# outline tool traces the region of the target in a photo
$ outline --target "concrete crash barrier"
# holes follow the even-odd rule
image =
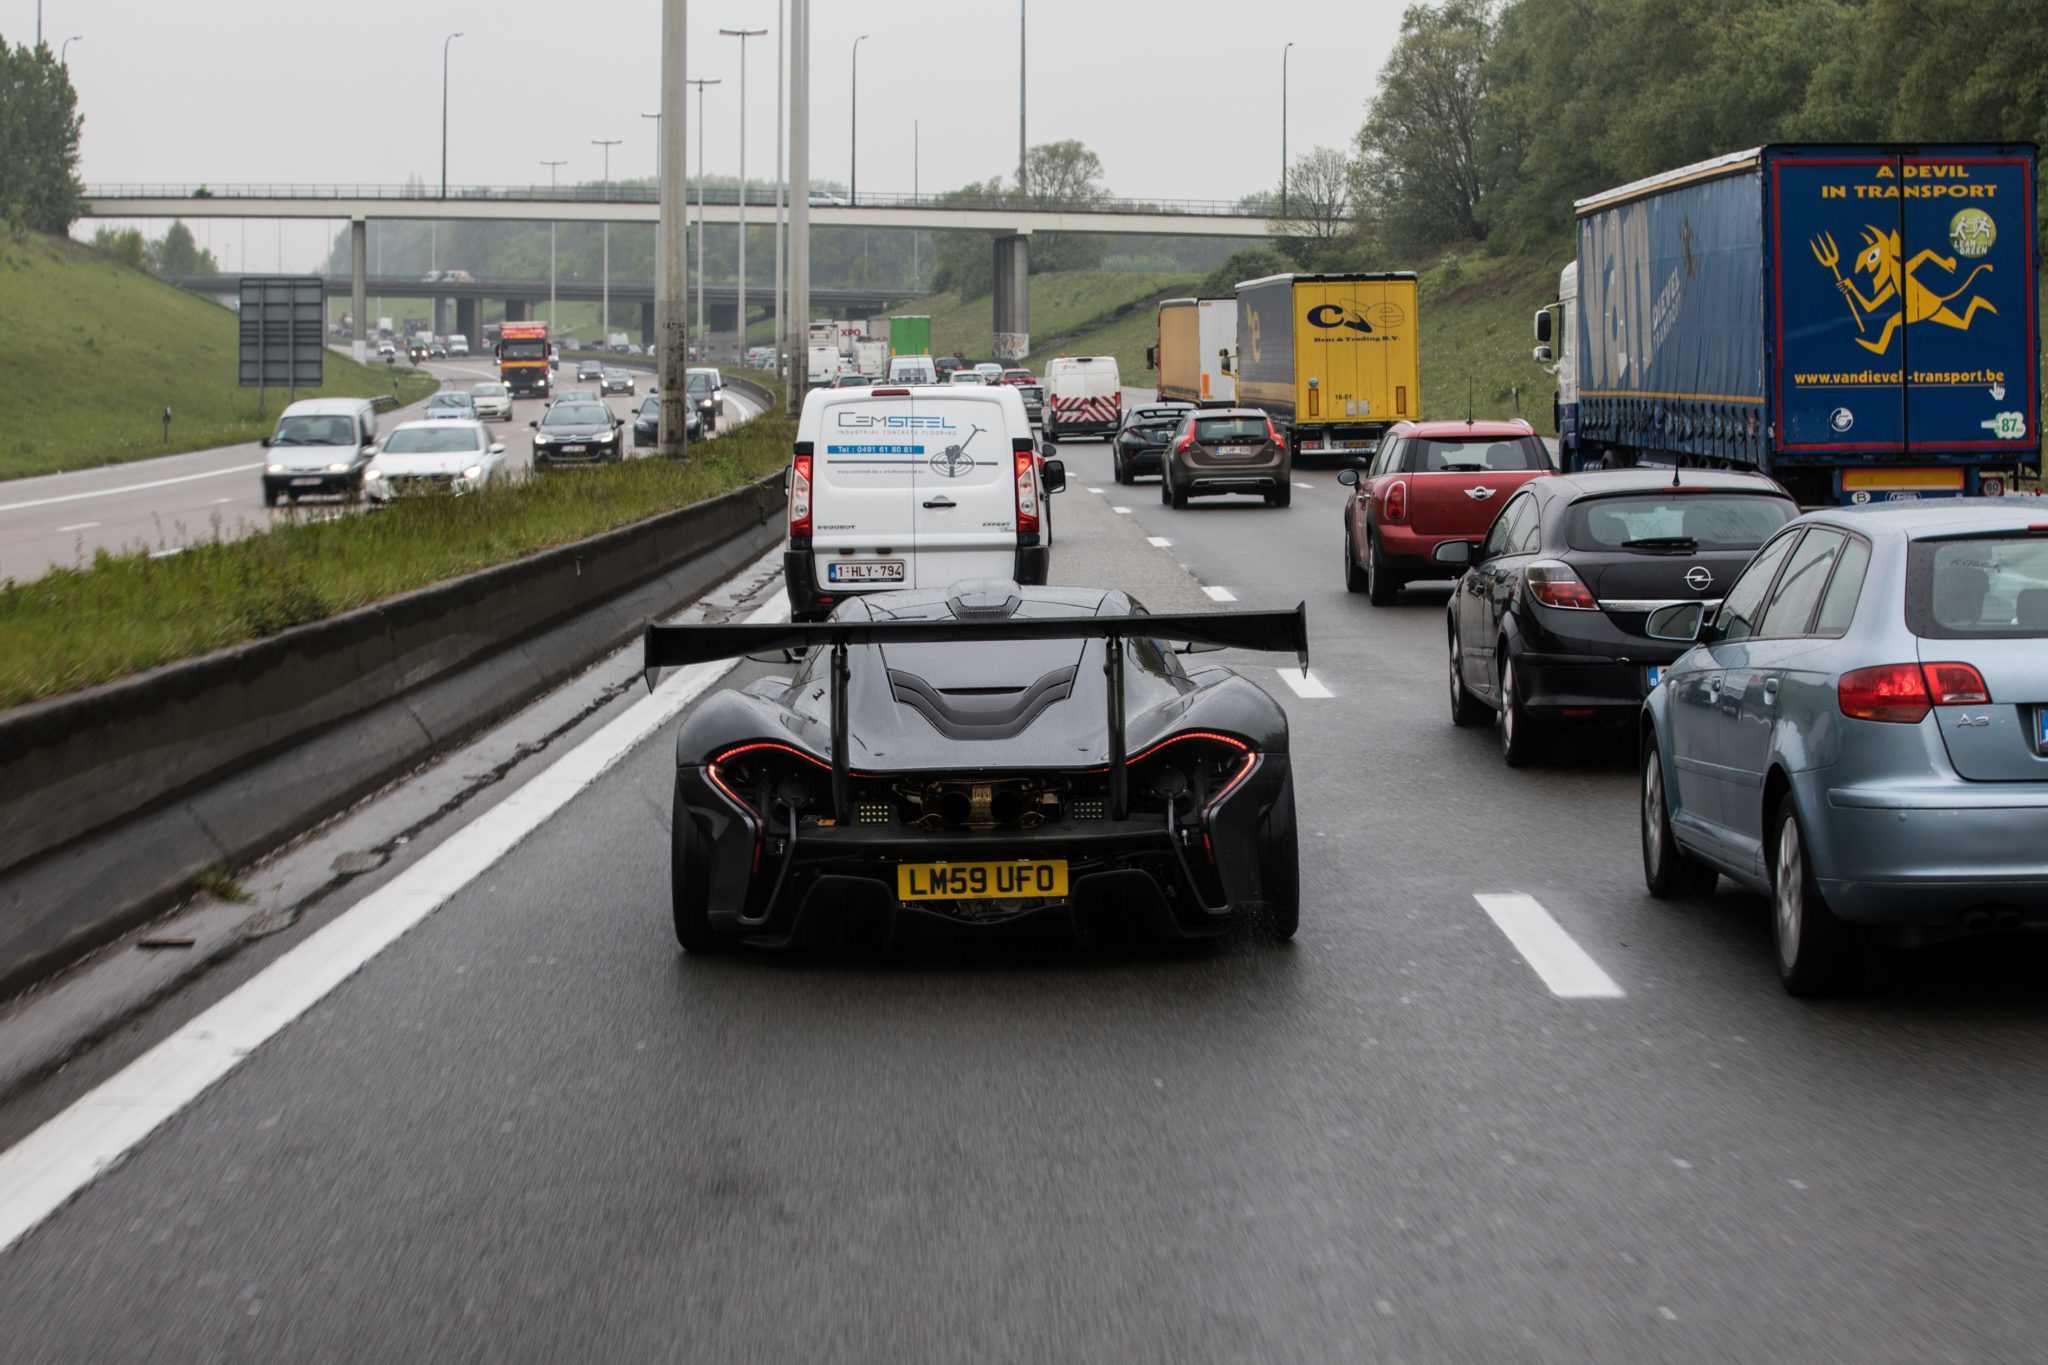
[[[781,534],[784,493],[778,479],[269,637],[0,714],[0,998],[14,994],[178,902],[210,867],[245,865],[461,741],[635,638],[647,620],[692,600],[767,550]]]

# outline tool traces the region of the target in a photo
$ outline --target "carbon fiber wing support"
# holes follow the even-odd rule
[[[831,748],[834,806],[838,819],[850,818],[848,731],[849,647],[858,644],[970,642],[989,640],[1031,640],[1104,639],[1108,702],[1109,781],[1114,818],[1123,819],[1128,810],[1123,681],[1124,642],[1134,637],[1294,655],[1305,673],[1309,659],[1305,603],[1289,611],[1220,612],[927,621],[870,620],[803,623],[649,625],[644,636],[644,674],[651,692],[664,669],[754,654],[824,647],[831,648]]]

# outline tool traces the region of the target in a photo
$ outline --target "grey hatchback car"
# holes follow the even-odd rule
[[[1644,704],[1641,723],[1641,846],[1647,888],[1660,900],[1707,892],[1720,875],[1771,897],[1780,979],[1797,996],[1837,986],[1855,935],[1870,931],[1909,945],[1993,930],[2048,929],[2048,502],[2009,498],[1889,504],[1808,512],[1762,546],[1709,620],[1696,602],[1661,608],[1645,624],[1653,636],[1698,642],[1666,670]]]
[[[1246,493],[1262,495],[1268,506],[1285,507],[1291,503],[1291,453],[1263,411],[1257,409],[1209,408],[1190,411],[1174,430],[1161,454],[1161,501],[1183,509],[1191,496]]]

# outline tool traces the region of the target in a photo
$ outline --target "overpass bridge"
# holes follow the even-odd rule
[[[659,214],[658,191],[652,186],[572,187],[460,187],[444,197],[424,195],[417,186],[286,184],[103,184],[86,186],[84,215],[103,218],[344,219],[352,223],[354,316],[364,315],[368,220],[636,223],[654,224]],[[855,203],[833,194],[812,194],[810,219],[814,228],[899,228],[990,233],[995,257],[994,352],[999,357],[1021,357],[1029,351],[1028,277],[1030,236],[1036,232],[1265,238],[1282,226],[1257,209],[1222,200],[1143,201],[1103,197],[1080,201],[1040,201],[1007,196],[864,194]],[[707,191],[703,217],[708,224],[737,224],[740,191]],[[746,207],[764,217],[773,211],[773,198],[757,186],[746,191]]]
[[[368,275],[363,280],[364,298],[422,300],[437,309],[436,332],[450,331],[438,314],[449,302],[454,304],[454,332],[468,337],[473,347],[481,346],[481,305],[488,300],[502,301],[507,320],[530,318],[549,294],[549,280],[525,278],[481,278],[427,281],[413,276]],[[811,290],[813,304],[836,317],[871,315],[920,294],[915,290],[835,287]],[[651,281],[612,279],[607,290],[612,304],[638,310],[639,339],[644,345],[653,342],[655,290]],[[714,335],[739,329],[737,283],[705,283],[706,326]],[[196,293],[227,297],[238,294],[238,275],[217,273],[210,275],[164,275],[164,281]],[[603,281],[580,278],[555,280],[554,298],[564,301],[598,301],[608,294]],[[749,284],[749,323],[772,313],[772,286]],[[356,282],[351,275],[324,275],[330,296],[350,294]]]

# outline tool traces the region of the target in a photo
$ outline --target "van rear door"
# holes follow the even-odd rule
[[[920,453],[913,465],[916,556],[912,586],[941,589],[967,577],[1014,578],[1017,544],[1012,440],[999,392],[965,386],[960,392],[912,398],[913,420]]]
[[[915,469],[923,455],[911,423],[911,403],[903,397],[868,398],[851,389],[848,400],[825,405],[814,442],[813,507],[813,548],[815,579],[821,591],[834,597],[842,592],[911,586],[916,547],[914,509]]]

